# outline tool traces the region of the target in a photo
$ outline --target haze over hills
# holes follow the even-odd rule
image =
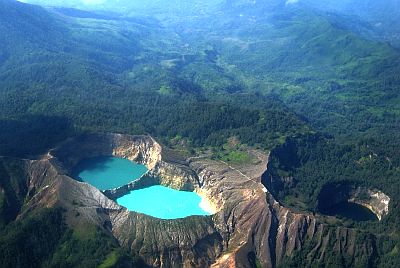
[[[395,0],[382,1],[364,0],[345,0],[341,1],[323,0],[319,1],[307,0],[303,0],[304,3],[309,3],[318,7],[325,10],[335,10],[346,13],[359,16],[366,19],[378,21],[377,20],[387,21],[391,20],[394,21],[398,18],[400,9],[400,3]]]
[[[29,0],[23,2],[34,4],[38,4],[47,6],[66,7],[88,10],[94,10],[108,12],[115,12],[126,15],[139,15],[144,12],[148,15],[162,14],[167,16],[172,14],[184,16],[189,14],[196,15],[206,12],[207,9],[213,7],[223,0],[210,0],[200,1],[196,0],[192,1],[172,0],[173,1],[149,0],[140,1],[116,0],[83,1],[79,0],[65,1]]]
[[[308,0],[304,0],[304,2],[325,11],[333,12],[337,12],[344,15],[355,17],[368,22],[367,29],[363,30],[371,30],[381,38],[389,42],[398,47],[400,44],[400,38],[398,30],[400,26],[399,22],[400,20],[400,5],[399,1],[393,0],[383,1],[361,0],[334,1],[328,0],[320,1]]]
[[[132,253],[124,243],[132,239],[115,232],[108,222],[86,221],[111,216],[96,213],[109,209],[100,206],[97,212],[81,212],[90,207],[84,194],[96,195],[95,200],[104,200],[89,190],[78,189],[73,182],[63,182],[45,155],[65,139],[90,133],[151,134],[165,150],[165,157],[175,165],[171,170],[188,169],[199,177],[213,162],[209,179],[225,180],[224,172],[236,178],[235,168],[247,176],[265,162],[255,160],[253,155],[269,154],[268,168],[260,179],[271,195],[255,205],[263,204],[263,213],[248,216],[255,222],[271,222],[252,226],[258,236],[249,243],[245,253],[235,256],[237,262],[247,267],[288,267],[331,266],[395,267],[399,263],[400,185],[400,55],[398,47],[399,1],[318,1],[310,0],[288,1],[281,0],[261,1],[234,0],[224,1],[124,1],[120,0],[76,1],[26,0],[29,4],[11,0],[0,0],[0,152],[0,181],[0,254],[0,266],[30,266],[30,257],[24,250],[36,256],[31,267],[97,265],[111,263],[117,267],[139,266],[165,251],[166,265],[185,261],[184,253],[176,260],[174,253],[188,250],[195,266],[217,262],[236,250],[228,247],[219,252],[221,240],[234,246],[237,241],[229,238],[241,218],[226,210],[221,221],[209,226],[209,221],[174,222],[170,225],[182,230],[190,227],[216,232],[189,249],[174,248],[175,244],[155,250],[153,244],[142,243],[143,251]],[[379,214],[381,221],[358,222],[348,218],[326,216],[321,205],[325,192],[330,196],[336,191],[343,198],[382,194],[390,197],[389,214]],[[55,186],[44,179],[43,185],[28,176],[39,173],[44,168],[66,193],[57,193],[60,211],[42,187]],[[279,239],[278,229],[292,221],[298,226],[290,232],[296,239],[294,245]],[[301,230],[308,230],[313,222],[320,238],[306,236]],[[232,225],[225,232],[217,231],[233,214]],[[31,236],[27,248],[38,248],[36,253],[24,247],[22,237]],[[236,198],[237,190],[249,183],[232,185],[232,195]],[[219,183],[217,191],[226,191],[228,186]],[[148,236],[144,241],[165,240]],[[40,160],[27,163],[24,158]],[[109,139],[99,136],[98,143]],[[149,229],[157,221],[149,220]],[[68,192],[67,184],[75,191]],[[130,245],[135,250],[139,243]]]
[[[355,112],[352,107],[356,105],[367,105],[368,99],[350,106],[347,111],[342,109],[340,104],[343,100],[352,101],[369,96],[365,94],[355,98],[346,97],[359,88],[375,90],[378,85],[388,86],[385,81],[396,78],[398,64],[398,52],[389,46],[378,42],[365,42],[364,38],[353,32],[343,29],[342,25],[347,23],[346,18],[338,25],[337,21],[310,10],[297,3],[287,5],[285,1],[263,1],[255,3],[244,1],[231,1],[223,4],[214,1],[214,8],[192,17],[187,17],[168,12],[168,7],[159,4],[160,13],[169,14],[161,23],[167,28],[173,30],[162,35],[170,37],[170,55],[164,52],[160,61],[171,66],[169,70],[189,81],[195,75],[197,84],[205,90],[213,90],[214,85],[210,83],[208,77],[211,73],[215,76],[223,74],[220,83],[232,91],[238,84],[244,91],[260,91],[277,95],[288,104],[293,99],[298,99],[297,93],[308,102],[313,101],[316,88],[319,88],[315,108],[323,112],[319,106],[322,94],[326,99],[337,98],[338,107],[327,118],[319,116],[313,120],[323,121],[318,123],[328,127],[343,116],[352,116]],[[389,86],[388,90],[381,90],[376,101],[381,102],[394,90]],[[215,60],[204,62],[203,51],[214,54]],[[301,101],[295,111],[300,113],[319,114],[315,112],[301,111],[303,105]],[[183,63],[173,51],[188,54]],[[373,118],[378,122],[377,113],[359,116]],[[214,9],[227,5],[222,14]],[[348,127],[352,125],[354,120],[348,117]],[[330,87],[341,88],[340,92],[330,90]],[[254,74],[261,76],[262,80],[253,79]],[[247,66],[251,66],[250,73],[246,71]],[[196,65],[196,73],[190,71]],[[398,107],[390,107],[391,111],[398,109]],[[299,84],[298,79],[307,80]],[[103,2],[111,5],[114,1]],[[296,23],[288,24],[287,19]],[[190,45],[183,49],[177,49],[186,45]],[[247,57],[237,57],[244,53]],[[340,115],[337,119],[329,117]],[[185,9],[189,15],[191,9]],[[173,34],[178,34],[179,38],[175,38]],[[321,78],[325,83],[318,83]],[[362,111],[373,111],[367,108]],[[162,72],[169,69],[164,67]],[[312,21],[310,28],[308,21]],[[150,43],[144,46],[149,48]]]

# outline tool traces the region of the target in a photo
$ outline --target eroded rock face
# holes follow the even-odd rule
[[[215,202],[223,207],[214,217],[218,229],[224,239],[224,254],[214,262],[214,267],[253,267],[257,259],[263,267],[275,267],[281,265],[298,252],[305,251],[310,259],[309,265],[324,262],[333,252],[353,260],[350,265],[368,263],[373,260],[375,250],[373,240],[369,239],[356,243],[358,232],[353,229],[338,227],[330,227],[319,222],[314,215],[305,213],[296,213],[281,206],[261,183],[261,179],[267,163],[267,156],[253,152],[259,159],[259,164],[251,167],[238,169],[214,161],[206,160],[195,161],[189,164],[199,175],[200,180],[204,181],[204,187]],[[363,256],[362,261],[355,256]]]
[[[63,167],[70,171],[83,159],[98,156],[115,156],[128,159],[145,165],[150,170],[154,168],[157,163],[161,160],[161,146],[152,138],[148,136],[132,136],[117,134],[92,134],[78,137],[78,138],[67,140],[54,150],[50,151],[49,156],[57,159]]]
[[[266,170],[269,156],[257,151],[248,152],[257,160],[249,166],[231,166],[225,162],[201,158],[193,158],[184,163],[172,163],[164,161],[161,153],[162,149],[152,138],[143,136],[134,137],[115,134],[85,136],[75,140],[69,140],[50,153],[46,159],[27,162],[29,193],[29,208],[24,214],[38,207],[63,206],[66,210],[67,223],[72,227],[87,222],[99,226],[114,236],[122,246],[130,250],[133,255],[139,257],[150,266],[160,267],[253,267],[258,263],[265,267],[276,267],[300,252],[308,256],[304,261],[311,265],[326,261],[332,252],[349,260],[348,266],[372,262],[376,252],[372,237],[357,242],[358,230],[339,227],[330,227],[322,223],[313,215],[305,213],[296,213],[280,205],[260,181]],[[149,172],[136,182],[122,188],[106,193],[109,196],[117,196],[130,189],[159,183],[176,189],[195,190],[208,199],[217,212],[211,216],[193,216],[182,219],[164,220],[130,211],[120,206],[100,191],[90,185],[76,181],[68,176],[71,169],[80,159],[98,155],[114,155],[127,158],[144,164],[149,168]]]

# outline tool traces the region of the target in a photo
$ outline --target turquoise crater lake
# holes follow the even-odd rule
[[[157,218],[166,219],[173,219],[182,218],[193,215],[211,215],[200,207],[201,197],[197,194],[193,192],[178,191],[170,188],[158,185],[138,190],[131,191],[129,194],[117,199],[117,203],[127,208],[128,210],[143,213]]]
[[[138,212],[162,219],[173,219],[182,218],[193,215],[210,215],[207,205],[202,204],[202,198],[195,192],[178,191],[164,186],[152,186],[147,188],[132,191],[116,200],[117,203],[131,211]],[[143,165],[135,163],[129,160],[110,156],[100,156],[82,160],[74,169],[75,177],[84,182],[86,182],[101,190],[105,190],[117,188],[127,184],[139,178],[149,170]]]
[[[117,188],[135,180],[138,179],[148,171],[145,165],[135,163],[127,159],[108,156],[100,156],[98,157],[88,158],[81,161],[74,170],[74,174],[82,181],[90,184],[101,190],[105,190]]]

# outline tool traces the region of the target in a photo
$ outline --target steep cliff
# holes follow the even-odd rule
[[[207,160],[193,162],[189,165],[198,173],[200,178],[204,183],[204,187],[211,196],[219,200],[215,201],[223,207],[214,217],[217,226],[224,239],[224,254],[215,262],[214,267],[249,267],[254,266],[258,263],[265,267],[273,267],[285,265],[293,257],[298,254],[304,254],[301,262],[305,266],[332,262],[331,255],[337,255],[340,260],[339,264],[344,266],[369,264],[373,262],[376,254],[372,237],[365,239],[356,239],[365,236],[354,229],[339,227],[331,227],[322,223],[313,215],[304,213],[296,213],[281,206],[261,183],[261,177],[265,170],[267,162],[267,156],[257,153],[260,163],[249,168],[239,168],[230,167],[220,163]]]
[[[27,204],[18,217],[23,217],[38,208],[59,206],[65,209],[65,218],[70,228],[77,228],[83,224],[94,224],[116,238],[121,246],[130,251],[131,255],[141,259],[147,265],[157,267],[253,267],[259,264],[263,267],[275,267],[284,265],[301,255],[304,266],[315,264],[340,262],[343,266],[372,264],[377,254],[373,237],[352,229],[329,226],[323,223],[315,215],[294,212],[280,205],[260,181],[266,170],[269,156],[259,151],[249,151],[255,160],[251,165],[231,166],[225,162],[203,158],[192,158],[184,164],[169,163],[163,160],[160,145],[149,136],[129,136],[114,134],[90,135],[67,141],[49,153],[43,160],[24,160],[23,166],[27,174]],[[73,166],[81,159],[97,155],[115,155],[145,164],[150,170],[138,182],[129,184],[126,190],[143,187],[149,184],[161,184],[178,189],[198,191],[215,209],[216,213],[211,216],[195,216],[174,220],[163,220],[139,213],[129,211],[108,198],[124,194],[117,190],[104,193],[89,185],[73,179],[69,175]]]

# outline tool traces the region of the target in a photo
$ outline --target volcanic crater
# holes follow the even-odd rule
[[[267,171],[269,155],[261,151],[248,149],[254,161],[246,165],[231,165],[219,160],[213,160],[206,157],[194,157],[186,159],[177,159],[170,156],[152,137],[115,134],[88,134],[65,141],[40,160],[26,160],[26,168],[28,176],[29,192],[28,211],[38,208],[59,206],[64,208],[66,221],[71,228],[84,224],[94,224],[111,235],[136,258],[151,267],[253,267],[257,265],[264,267],[276,267],[307,246],[310,258],[324,260],[327,251],[334,251],[351,259],[356,265],[362,255],[363,260],[374,261],[376,251],[373,239],[365,239],[360,243],[354,243],[360,232],[355,229],[329,225],[320,220],[318,215],[305,212],[296,212],[282,206],[261,182]],[[156,185],[166,186],[177,190],[194,191],[203,197],[213,211],[211,216],[191,216],[183,218],[165,220],[129,210],[117,204],[114,200],[133,190],[140,189]],[[118,188],[101,191],[90,185],[72,178],[74,167],[83,159],[96,156],[113,156],[127,159],[145,165],[148,170],[142,177]]]

